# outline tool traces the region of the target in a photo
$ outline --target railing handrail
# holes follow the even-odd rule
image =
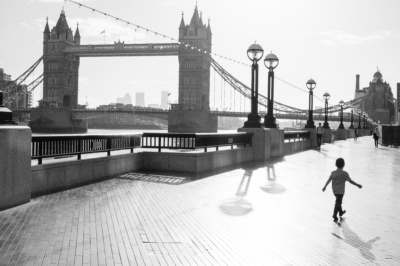
[[[206,153],[208,147],[215,147],[218,151],[218,147],[225,146],[231,146],[232,149],[234,145],[247,145],[252,146],[252,133],[244,132],[239,132],[235,133],[143,133],[142,138],[142,148],[157,148],[159,152],[163,149],[192,149],[203,148]]]
[[[81,134],[69,135],[65,134],[57,135],[40,135],[32,136],[31,151],[31,159],[38,159],[38,164],[42,164],[42,159],[45,158],[69,155],[77,155],[79,160],[81,159],[81,155],[91,153],[107,152],[107,156],[110,156],[111,152],[117,150],[130,149],[132,154],[135,147],[140,147],[140,134],[126,134],[123,133],[119,134]]]
[[[286,140],[290,142],[290,140],[303,139],[301,140],[310,139],[310,131],[302,130],[294,130],[292,131],[284,131],[284,140]]]

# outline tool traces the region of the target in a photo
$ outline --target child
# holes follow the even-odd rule
[[[339,222],[338,221],[337,214],[341,217],[346,213],[346,210],[342,210],[342,202],[345,190],[345,182],[347,181],[361,189],[363,187],[359,184],[358,184],[352,180],[347,172],[343,170],[345,163],[343,158],[338,158],[336,161],[337,170],[333,171],[330,176],[322,190],[324,192],[328,184],[332,181],[332,189],[334,194],[336,198],[334,209],[333,218],[335,223]]]

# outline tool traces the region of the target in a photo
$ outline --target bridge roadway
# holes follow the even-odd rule
[[[30,203],[0,212],[0,265],[400,265],[400,170],[398,166],[400,155],[399,149],[385,147],[374,148],[372,137],[361,137],[356,142],[351,139],[323,145],[321,150],[310,150],[263,163],[248,164],[195,178],[185,175],[170,173],[133,172],[113,177],[106,181],[33,199]],[[343,157],[346,161],[345,168],[353,179],[363,185],[362,190],[347,183],[343,204],[347,212],[340,228],[331,220],[334,198],[330,186],[325,193],[321,190],[334,166],[336,157]]]
[[[168,119],[169,110],[155,110],[145,109],[131,110],[127,109],[115,110],[84,109],[83,109],[72,109],[72,119],[89,119],[108,115],[113,114],[129,114],[136,115],[134,114],[142,115],[164,119]],[[282,113],[275,113],[274,116],[278,119],[301,120],[308,120],[308,114]],[[213,115],[221,117],[247,117],[249,113],[247,112],[239,112],[217,111],[210,111]],[[21,114],[25,114],[30,113],[31,109],[12,109],[13,113],[16,115]],[[325,121],[325,115],[314,114],[313,117],[314,121]],[[340,117],[337,115],[328,115],[328,121],[340,121]],[[351,118],[348,113],[343,118],[343,122],[351,122]],[[358,124],[358,116],[354,115],[353,118],[353,123]],[[260,113],[262,118],[266,113]],[[361,123],[363,123],[363,119],[361,119]]]

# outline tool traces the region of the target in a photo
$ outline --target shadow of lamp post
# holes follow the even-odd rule
[[[257,62],[262,58],[263,54],[263,50],[261,46],[255,43],[250,46],[247,51],[248,58],[252,61],[251,76],[251,112],[248,116],[247,120],[244,124],[243,128],[261,128],[260,117],[258,114],[258,66]]]
[[[277,126],[275,122],[276,120],[273,114],[274,91],[274,74],[273,70],[278,66],[279,62],[279,61],[278,57],[274,54],[270,53],[265,57],[264,62],[265,66],[269,69],[268,76],[268,110],[266,116],[265,114],[264,123],[265,128],[276,128]]]
[[[305,128],[315,128],[314,122],[313,119],[313,90],[314,90],[316,86],[316,82],[312,79],[311,79],[307,81],[306,85],[309,90],[309,117],[305,126]]]
[[[328,101],[330,98],[330,94],[327,92],[323,94],[323,97],[325,101],[325,121],[323,125],[323,128],[329,129],[330,127],[329,128],[328,117]]]

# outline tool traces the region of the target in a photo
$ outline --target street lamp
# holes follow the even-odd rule
[[[276,128],[277,126],[275,122],[275,118],[273,114],[274,91],[274,74],[273,70],[278,66],[279,62],[279,61],[278,57],[274,54],[270,53],[265,57],[264,62],[265,66],[269,69],[268,76],[268,111],[264,119],[264,126],[267,128]]]
[[[359,120],[358,125],[358,129],[361,129],[361,111],[362,110],[358,109],[358,116]]]
[[[323,128],[329,129],[328,116],[328,101],[330,98],[330,94],[326,92],[326,93],[323,94],[323,97],[325,101],[325,121],[323,125]]]
[[[344,102],[342,99],[339,103],[339,105],[341,108],[341,118],[340,122],[341,120],[339,127],[339,129],[344,129],[343,120],[343,110]]]
[[[307,81],[306,85],[309,90],[309,118],[305,127],[306,128],[315,128],[314,122],[313,119],[313,88],[314,90],[316,86],[316,82],[312,79],[311,79]]]
[[[349,128],[352,129],[354,128],[353,123],[353,116],[354,106],[351,106],[351,124]]]
[[[257,62],[262,58],[264,52],[261,46],[255,43],[248,48],[247,53],[248,58],[252,61],[251,76],[251,112],[248,116],[247,120],[244,124],[244,128],[261,128],[260,117],[258,114],[258,66]]]
[[[363,129],[366,129],[366,116],[367,116],[366,112],[363,112],[363,118],[364,116],[363,123]]]

